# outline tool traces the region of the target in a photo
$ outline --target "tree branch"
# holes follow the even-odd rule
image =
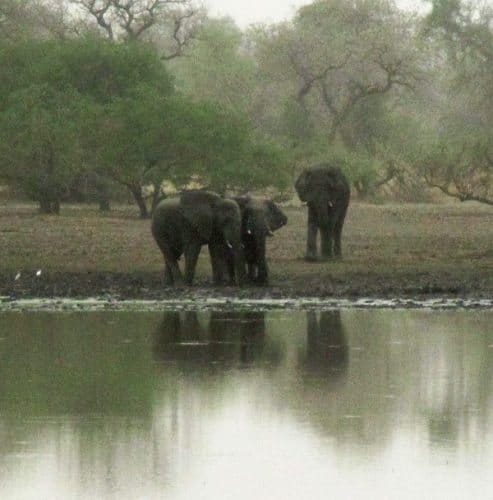
[[[169,55],[165,55],[161,57],[164,60],[170,60],[182,55],[184,49],[190,42],[195,36],[193,32],[184,33],[182,37],[180,37],[180,33],[185,24],[187,20],[192,18],[196,14],[195,10],[192,9],[187,12],[179,16],[174,19],[174,28],[172,36],[176,43],[177,47],[175,51]]]

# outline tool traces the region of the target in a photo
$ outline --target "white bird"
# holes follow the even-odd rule
[[[15,277],[14,280],[17,281],[21,276],[21,272],[18,272]]]
[[[36,273],[36,277],[42,276],[41,275],[42,271],[40,268]]]

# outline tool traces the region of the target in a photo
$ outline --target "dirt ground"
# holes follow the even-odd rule
[[[343,235],[343,261],[308,263],[303,261],[306,233],[306,209],[302,207],[283,207],[289,219],[288,224],[268,240],[268,255],[270,270],[270,287],[214,287],[210,282],[210,268],[207,249],[202,250],[193,287],[164,287],[162,257],[150,234],[150,221],[138,219],[134,206],[121,206],[106,215],[100,214],[95,207],[79,206],[63,206],[61,216],[55,217],[38,215],[33,205],[7,204],[0,206],[0,295],[3,300],[36,297],[111,297],[117,299],[157,299],[211,297],[263,298],[312,297],[348,298],[363,297],[492,297],[493,290],[493,208],[484,205],[460,203],[434,204],[374,205],[353,202],[350,206]]]

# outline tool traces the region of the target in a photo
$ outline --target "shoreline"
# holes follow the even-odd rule
[[[320,298],[306,297],[278,299],[266,298],[261,299],[241,298],[226,296],[220,297],[180,298],[156,300],[119,300],[111,297],[65,298],[61,297],[47,298],[34,298],[14,299],[4,296],[0,296],[0,313],[5,312],[88,312],[111,311],[142,312],[154,312],[174,310],[183,311],[197,310],[202,311],[220,310],[225,311],[251,310],[258,311],[304,311],[315,310],[319,311],[345,309],[358,310],[407,310],[411,309],[440,311],[451,310],[493,310],[493,299],[477,298],[449,298],[443,297],[425,298],[398,298],[386,299],[369,297],[353,298]]]
[[[267,253],[270,286],[212,286],[209,254],[204,247],[199,257],[194,287],[164,287],[162,256],[150,233],[148,220],[135,219],[132,208],[123,206],[103,217],[91,207],[65,207],[59,217],[38,216],[32,209],[9,207],[0,210],[0,231],[2,242],[0,269],[0,297],[5,301],[32,299],[84,299],[95,297],[111,301],[137,300],[142,301],[226,299],[230,300],[283,300],[314,299],[322,301],[347,300],[353,301],[369,297],[380,300],[489,300],[493,298],[493,229],[491,208],[476,205],[449,204],[445,205],[377,205],[354,203],[349,208],[343,240],[344,260],[308,263],[303,260],[306,243],[306,212],[303,208],[286,207],[289,223],[269,239]]]

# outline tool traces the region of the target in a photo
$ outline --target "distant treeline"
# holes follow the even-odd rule
[[[289,193],[297,170],[314,162],[328,161],[343,167],[359,197],[386,196],[415,201],[424,200],[432,187],[461,200],[475,200],[492,204],[493,140],[493,54],[492,7],[462,0],[430,0],[428,12],[418,15],[397,9],[392,1],[380,0],[320,0],[299,9],[291,21],[270,25],[256,25],[242,32],[230,18],[214,19],[190,0],[174,2],[167,0],[67,0],[63,2],[3,0],[0,11],[0,182],[38,202],[43,212],[57,213],[63,200],[99,201],[102,210],[125,189],[131,194],[143,216],[147,216],[164,180],[179,188],[194,182],[220,192],[270,188]]]

